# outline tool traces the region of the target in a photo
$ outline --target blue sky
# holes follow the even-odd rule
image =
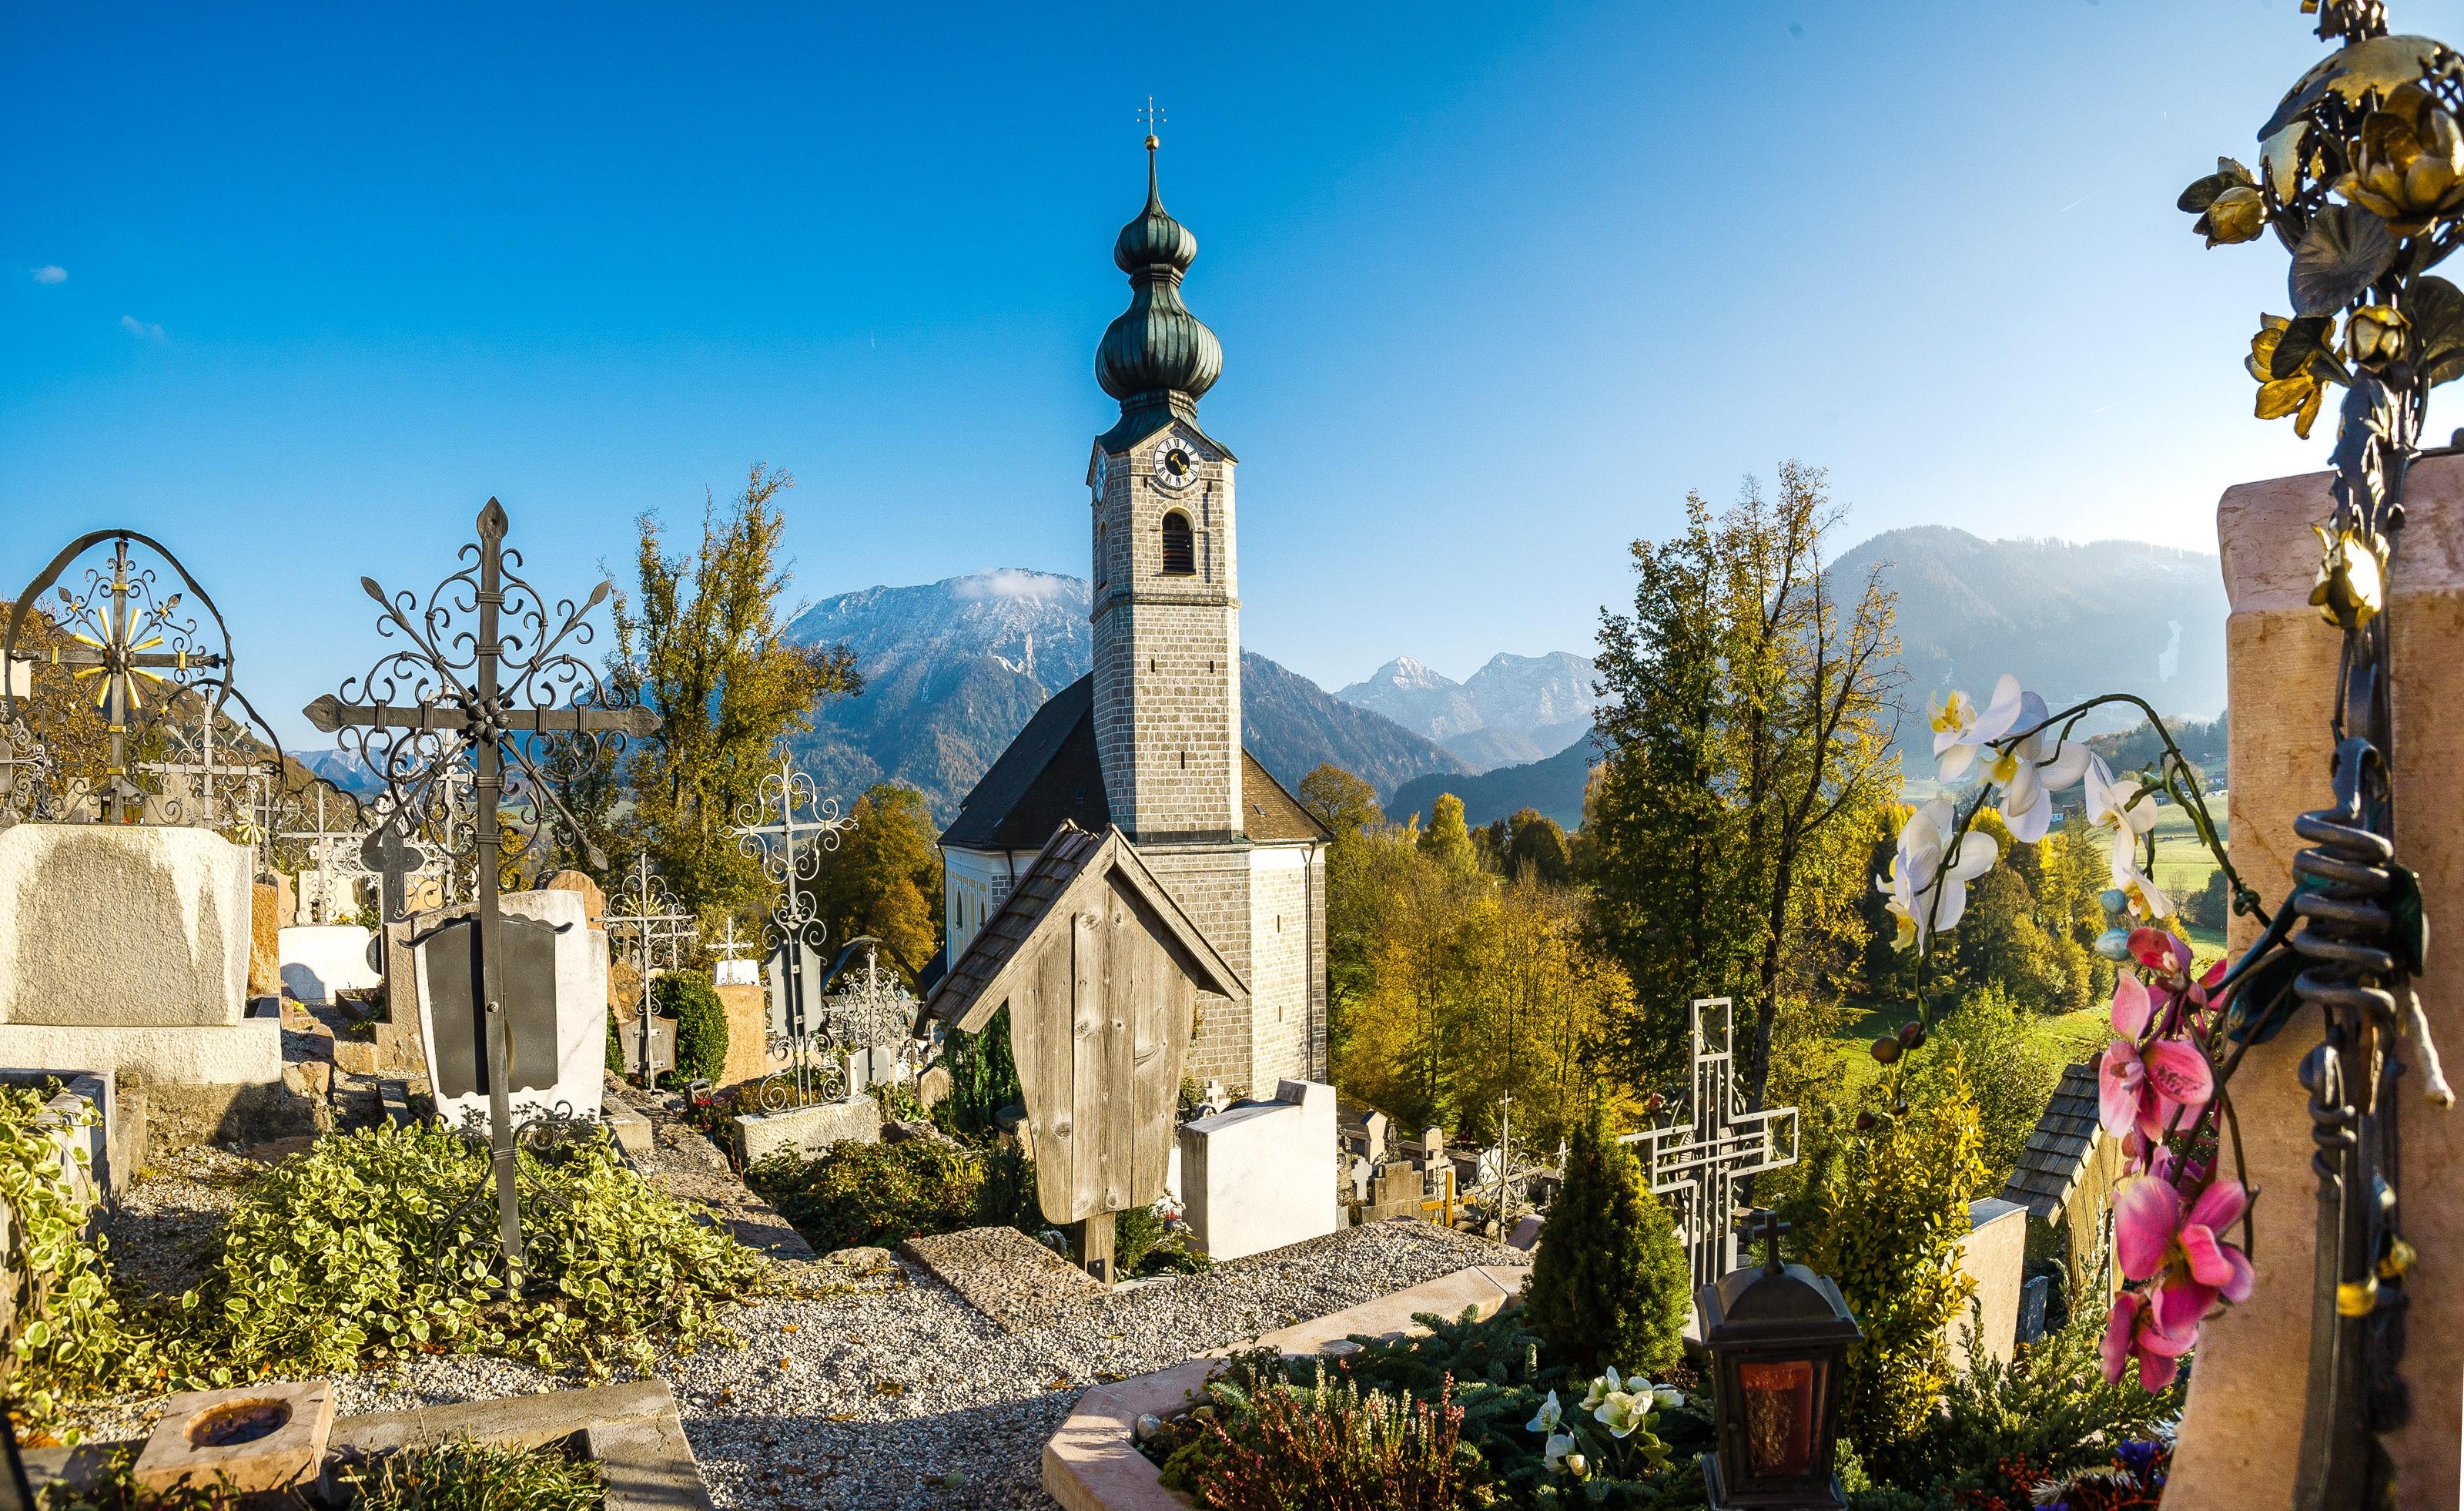
[[[377,648],[358,576],[424,588],[446,572],[482,500],[502,497],[542,588],[575,591],[625,559],[641,510],[685,525],[756,458],[788,468],[799,597],[1009,566],[1084,572],[1084,456],[1113,411],[1089,374],[1094,342],[1128,298],[1108,248],[1143,190],[1137,104],[1163,102],[1165,199],[1201,243],[1185,294],[1227,351],[1203,423],[1241,455],[1245,639],[1331,688],[1404,653],[1461,678],[1496,651],[1588,650],[1599,607],[1626,593],[1626,543],[1668,529],[1689,487],[1720,500],[1788,455],[1829,465],[1854,538],[1924,522],[1996,536],[2125,537],[2212,550],[2212,503],[2229,481],[2320,466],[2326,445],[2254,420],[2239,360],[2258,311],[2285,305],[2275,244],[2203,252],[2170,200],[2221,151],[2250,156],[2252,132],[2319,50],[2293,0],[2031,5],[749,7],[11,7],[0,85],[0,594],[79,529],[122,522],[163,536],[226,606],[258,705],[287,712],[363,667]],[[2464,4],[2398,0],[2400,28],[2456,36]]]

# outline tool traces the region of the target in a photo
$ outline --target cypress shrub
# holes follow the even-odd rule
[[[654,1011],[676,1018],[675,1078],[684,1082],[695,1079],[717,1080],[723,1073],[729,1046],[724,1009],[710,979],[696,972],[671,971],[656,979],[651,989]]]
[[[947,1037],[946,1055],[951,1075],[951,1094],[934,1108],[935,1121],[944,1131],[964,1139],[982,1139],[992,1130],[998,1111],[1023,1099],[1011,1046],[1007,1011],[1005,1006],[994,1014],[981,1032],[973,1035],[953,1031]]]
[[[1632,1152],[1608,1134],[1603,1113],[1596,1107],[1573,1129],[1563,1185],[1550,1208],[1526,1297],[1527,1324],[1546,1341],[1551,1361],[1590,1375],[1608,1366],[1656,1375],[1680,1362],[1691,1275],[1669,1211],[1649,1190]]]

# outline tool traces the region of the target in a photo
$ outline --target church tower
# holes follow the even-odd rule
[[[1092,498],[1093,724],[1108,806],[1113,821],[1140,844],[1222,840],[1243,833],[1239,611],[1232,454],[1198,428],[1198,402],[1221,374],[1218,338],[1183,305],[1178,288],[1197,253],[1197,240],[1160,203],[1152,133],[1146,204],[1117,236],[1112,256],[1133,290],[1129,308],[1107,328],[1094,360],[1097,382],[1120,406],[1120,420],[1095,441],[1088,477]]]

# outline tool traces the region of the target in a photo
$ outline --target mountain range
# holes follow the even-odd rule
[[[1925,526],[1886,532],[1847,550],[1828,570],[1842,598],[1875,569],[1899,601],[1901,741],[1912,775],[1923,773],[1926,700],[1955,686],[1983,701],[2005,671],[2058,706],[2102,691],[2133,692],[2166,714],[2211,718],[2224,709],[2224,596],[2215,557],[2131,542],[1987,541],[1955,527]],[[827,703],[792,748],[825,790],[850,797],[885,778],[915,786],[943,821],[1036,708],[1091,665],[1089,586],[1073,576],[1006,568],[910,587],[868,589],[827,599],[799,613],[787,632],[798,642],[850,647],[867,682],[862,695]],[[1475,825],[1533,806],[1571,827],[1578,821],[1592,746],[1593,664],[1580,655],[1498,656],[1460,684],[1405,656],[1333,695],[1264,656],[1243,653],[1243,742],[1287,787],[1325,761],[1367,778],[1397,820],[1453,790]],[[2123,729],[2138,722],[2135,710],[2087,724],[2089,732]],[[319,752],[300,751],[302,762],[326,770]]]
[[[1595,702],[1593,662],[1581,656],[1560,652],[1535,657],[1500,653],[1460,684],[1408,656],[1392,660],[1365,679],[1335,691],[1336,699],[1374,711],[1456,753],[1479,770],[1541,760],[1558,752],[1589,733]]]
[[[867,684],[859,697],[833,700],[817,713],[813,729],[790,742],[797,759],[824,789],[850,796],[886,778],[916,787],[943,822],[1038,705],[1091,668],[1090,596],[1082,578],[1022,569],[1001,569],[914,587],[869,589],[825,600],[796,616],[786,633],[793,641],[852,649]],[[1364,777],[1383,795],[1420,774],[1470,775],[1470,763],[1375,712],[1337,700],[1310,681],[1252,652],[1243,656],[1243,741],[1269,771],[1289,788],[1319,763],[1331,762]]]

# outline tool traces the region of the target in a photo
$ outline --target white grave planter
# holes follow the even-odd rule
[[[548,955],[547,968],[533,977],[508,964],[499,973],[504,989],[518,992],[545,990],[546,1001],[525,998],[506,1004],[515,1037],[510,1103],[516,1122],[549,1115],[596,1121],[601,1113],[605,1068],[607,962],[602,936],[587,927],[584,899],[577,892],[553,889],[508,894],[500,899],[510,954],[527,947],[516,936],[525,937]],[[421,1032],[438,1116],[449,1128],[489,1129],[489,1100],[486,1081],[473,1074],[473,1027],[468,1009],[449,997],[444,1021],[437,1020],[438,984],[430,975],[444,956],[426,946],[414,950]],[[441,929],[451,921],[446,916],[424,915],[414,921],[413,938]],[[469,923],[454,931],[465,938],[476,928]],[[429,944],[444,946],[447,937],[438,932]]]
[[[1235,1107],[1180,1125],[1178,1139],[1184,1216],[1204,1252],[1220,1262],[1335,1232],[1338,1225],[1336,1093],[1331,1085],[1287,1079],[1278,1084],[1275,1101]]]
[[[307,1004],[331,1002],[339,990],[370,989],[383,985],[383,971],[369,962],[372,931],[354,924],[286,926],[278,931],[278,953],[283,989],[295,999]]]

